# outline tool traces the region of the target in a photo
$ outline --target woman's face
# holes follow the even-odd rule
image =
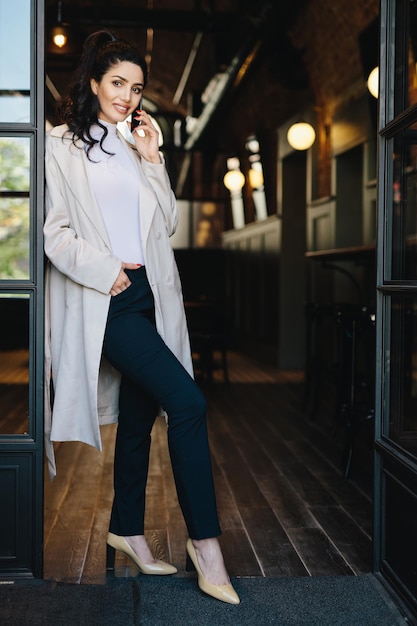
[[[144,86],[144,77],[142,69],[138,65],[126,61],[122,61],[112,66],[103,76],[100,82],[92,78],[90,82],[92,92],[98,97],[99,107],[98,117],[104,121],[115,124],[124,120],[138,107]]]

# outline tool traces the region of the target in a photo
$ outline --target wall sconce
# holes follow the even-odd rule
[[[245,177],[243,173],[239,170],[229,170],[225,175],[223,179],[224,184],[227,189],[232,193],[239,193],[243,187],[245,183]]]
[[[373,97],[378,98],[379,96],[379,68],[377,65],[370,73],[367,80],[367,86],[369,91]]]
[[[243,200],[241,191],[245,183],[245,176],[240,170],[240,164],[239,159],[235,158],[227,159],[227,164],[228,170],[224,176],[223,181],[224,185],[230,191],[233,223],[235,229],[243,228],[245,226],[244,209]]]
[[[260,161],[253,161],[248,173],[249,182],[252,189],[252,195],[254,203],[257,221],[268,218],[265,193],[264,188],[264,179],[262,165]]]
[[[245,146],[248,153],[248,159],[250,164],[250,168],[248,174],[249,183],[252,190],[252,197],[254,204],[256,220],[265,220],[268,216],[265,192],[264,187],[264,180],[262,163],[260,151],[260,145],[256,136],[252,134],[247,140]]]
[[[254,190],[258,189],[263,188],[264,182],[262,167],[261,163],[259,161],[252,163],[250,170],[249,168],[248,176],[250,185]]]
[[[303,122],[299,122],[292,125],[289,129],[287,135],[287,139],[289,144],[293,149],[298,150],[306,150],[312,146],[315,140],[316,134],[314,129],[309,123]]]

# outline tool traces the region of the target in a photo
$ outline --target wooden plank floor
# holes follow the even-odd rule
[[[351,479],[345,480],[340,468],[341,448],[340,436],[331,434],[323,407],[321,416],[313,423],[302,409],[302,375],[295,373],[281,372],[234,353],[229,356],[230,385],[223,384],[220,372],[216,372],[213,384],[202,383],[209,403],[209,429],[220,518],[223,531],[221,541],[229,573],[233,576],[289,576],[354,575],[371,571],[372,504],[369,493],[371,473],[367,464],[371,455],[366,453],[353,464]],[[45,487],[45,578],[67,582],[96,583],[105,582],[105,541],[112,498],[112,470],[115,427],[107,426],[102,429],[104,449],[102,453],[78,443],[59,444],[57,448],[57,477],[52,484],[46,476]],[[167,448],[165,421],[159,418],[154,427],[147,497],[146,532],[155,554],[176,564],[180,575],[184,575],[186,530],[177,502]],[[116,576],[136,576],[137,570],[124,556],[116,555]]]

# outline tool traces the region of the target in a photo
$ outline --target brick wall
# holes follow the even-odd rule
[[[311,0],[290,33],[290,38],[293,43],[302,53],[315,101],[318,124],[319,157],[318,168],[318,196],[327,196],[330,192],[330,167],[331,159],[328,128],[334,115],[342,108],[362,96],[366,89],[363,65],[359,41],[360,34],[379,16],[379,0],[348,0],[335,2],[334,0]]]

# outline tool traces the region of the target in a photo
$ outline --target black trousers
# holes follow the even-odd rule
[[[127,272],[132,284],[127,290],[112,298],[109,311],[103,349],[104,356],[122,374],[119,403],[119,420],[116,439],[114,470],[114,497],[109,530],[117,535],[130,536],[144,533],[145,494],[148,471],[151,432],[159,406],[163,407],[168,416],[168,444],[179,503],[191,538],[200,539],[217,536],[221,533],[218,520],[208,440],[206,418],[206,400],[193,379],[166,345],[156,330],[155,323],[153,295],[146,276],[146,269],[142,268]]]

